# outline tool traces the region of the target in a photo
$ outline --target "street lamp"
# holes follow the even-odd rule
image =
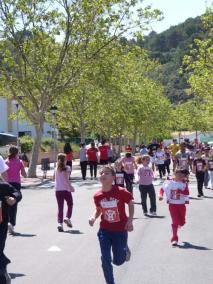
[[[16,125],[17,139],[17,146],[19,149],[19,102],[17,100],[13,100],[13,103],[16,108],[17,117],[16,120]]]
[[[50,111],[52,113],[52,117],[53,121],[52,119],[54,129],[53,136],[54,143],[53,147],[54,146],[53,150],[54,156],[54,169],[56,165],[56,123],[55,119],[57,112],[58,109],[57,106],[53,105],[55,106],[51,106]]]

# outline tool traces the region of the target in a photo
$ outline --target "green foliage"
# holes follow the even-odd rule
[[[189,84],[186,77],[184,73],[180,74],[179,69],[182,64],[183,57],[190,52],[191,48],[195,47],[194,40],[197,39],[201,39],[205,38],[206,34],[202,21],[201,17],[197,17],[193,19],[189,18],[183,23],[176,26],[171,27],[167,30],[159,34],[155,32],[151,32],[148,36],[141,40],[141,39],[136,42],[139,46],[146,48],[150,53],[151,58],[158,60],[162,65],[158,71],[150,75],[154,80],[158,80],[164,87],[165,93],[171,102],[177,104],[175,103],[186,101],[188,97],[185,90],[189,88]]]
[[[106,50],[110,50],[112,44],[124,34],[135,34],[147,27],[150,20],[162,18],[159,10],[152,10],[150,6],[135,9],[141,0],[84,0],[78,1],[50,0],[36,0],[32,1],[24,0],[1,0],[0,9],[1,34],[0,49],[1,64],[0,68],[2,88],[6,89],[9,97],[18,100],[26,119],[27,119],[35,126],[36,136],[31,164],[28,172],[30,176],[35,176],[36,162],[38,155],[44,121],[51,121],[50,107],[67,94],[69,90],[74,88],[91,63],[99,57]]]
[[[32,148],[34,141],[32,137],[28,136],[23,136],[19,138],[21,148],[21,152],[24,153],[30,152],[32,149]]]

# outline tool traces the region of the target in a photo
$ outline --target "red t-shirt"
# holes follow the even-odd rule
[[[94,201],[96,205],[96,207],[100,208],[102,212],[101,217],[100,227],[103,229],[106,229],[110,231],[118,231],[122,232],[125,231],[125,226],[128,218],[127,218],[125,210],[125,203],[128,204],[133,198],[132,194],[123,188],[116,186],[118,185],[113,185],[111,191],[107,192],[103,192],[102,189],[97,192],[94,196]]]
[[[100,156],[100,160],[108,160],[108,145],[101,145],[103,146],[99,146]]]
[[[87,151],[88,162],[89,161],[97,161],[98,160],[97,156],[98,150],[97,148],[89,148]]]

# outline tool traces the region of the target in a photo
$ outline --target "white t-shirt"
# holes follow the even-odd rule
[[[159,151],[161,152],[156,152],[154,158],[155,156],[155,162],[157,165],[161,165],[164,164],[165,158],[165,152],[163,151]]]
[[[6,171],[7,171],[8,167],[9,168],[6,164],[1,155],[0,158],[0,174]]]

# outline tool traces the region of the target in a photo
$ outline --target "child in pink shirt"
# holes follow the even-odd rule
[[[58,216],[57,214],[58,222],[58,227],[57,227],[59,232],[63,232],[63,221],[69,227],[72,227],[71,219],[73,206],[72,192],[74,192],[74,187],[70,184],[69,179],[71,169],[70,167],[66,165],[66,154],[60,153],[59,153],[57,157],[57,167],[54,174],[55,186],[55,191],[58,207]],[[64,202],[65,201],[66,201],[68,209],[67,208],[66,218],[63,220]]]
[[[153,185],[154,175],[153,170],[149,167],[150,161],[150,157],[149,155],[145,155],[141,157],[138,157],[136,162],[138,166],[137,171],[137,177],[139,185],[139,188],[141,196],[141,200],[143,212],[145,216],[148,216],[147,203],[147,194],[148,194],[150,201],[150,214],[154,216],[156,215],[156,197],[155,190]]]
[[[23,177],[27,177],[24,166],[23,161],[18,158],[18,154],[19,150],[16,146],[11,146],[9,149],[9,153],[8,157],[5,161],[6,165],[10,168],[7,170],[7,174],[6,181],[9,183],[20,192],[21,190],[21,174]],[[17,201],[14,205],[9,207],[9,217],[8,230],[10,234],[14,234],[14,228],[16,224],[17,208],[17,203],[18,205]]]
[[[131,153],[126,153],[125,157],[121,160],[124,172],[124,176],[126,187],[127,190],[131,193],[133,193],[133,185],[134,175],[134,171],[137,167],[134,157],[132,157]]]

